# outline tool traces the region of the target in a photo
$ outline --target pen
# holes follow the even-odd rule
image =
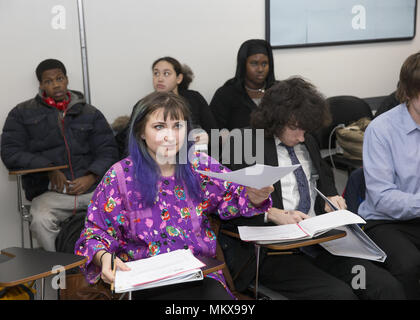
[[[116,271],[115,256],[115,252],[112,253],[111,262],[111,268],[113,275],[114,279],[112,283],[111,284],[111,291],[114,292],[114,288],[115,278]]]

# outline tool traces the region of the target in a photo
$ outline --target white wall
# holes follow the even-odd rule
[[[171,55],[192,68],[196,76],[190,88],[199,90],[209,103],[216,89],[234,75],[238,48],[242,42],[249,38],[265,38],[265,0],[159,0],[149,1],[127,0],[122,1],[104,0],[90,0],[85,2],[86,23],[90,72],[92,101],[104,109],[109,120],[114,120],[118,115],[130,113],[132,107],[137,100],[152,90],[151,79],[151,65],[154,60],[165,55]],[[387,95],[394,90],[398,77],[399,70],[405,58],[419,48],[420,39],[418,35],[413,41],[406,41],[348,45],[274,50],[275,68],[276,78],[281,79],[294,75],[301,75],[313,82],[326,96],[349,94],[366,97]]]
[[[2,127],[9,111],[18,103],[31,98],[38,92],[38,82],[35,75],[35,67],[44,59],[53,57],[61,60],[65,63],[71,86],[77,90],[83,90],[77,11],[77,2],[73,0],[44,0],[40,1],[22,0],[0,0],[0,40],[1,44],[0,59],[0,126]],[[16,195],[16,177],[9,177],[7,169],[1,163],[0,173],[0,249],[12,246],[20,246],[20,220],[17,212]],[[66,8],[66,14],[65,29],[52,29],[51,22],[56,15],[51,12],[52,8],[60,4]]]
[[[152,90],[151,79],[151,64],[158,57],[170,55],[189,65],[196,75],[190,88],[199,90],[209,102],[215,90],[235,73],[237,50],[242,42],[251,38],[265,38],[265,0],[85,0],[86,35],[92,103],[101,109],[110,123],[119,115],[129,114],[134,103]],[[56,57],[66,64],[70,80],[70,88],[82,90],[81,64],[77,12],[77,0],[0,0],[0,40],[2,45],[0,65],[0,122],[2,126],[9,110],[18,103],[35,95],[38,86],[34,73],[37,63],[48,57]],[[276,78],[281,79],[294,75],[301,75],[313,82],[326,96],[349,94],[365,97],[386,95],[394,90],[401,64],[407,56],[420,49],[420,39],[418,35],[413,41],[407,41],[289,49],[278,49],[274,51]],[[0,213],[0,248],[20,244],[19,220],[16,211],[16,195],[14,179],[8,177],[6,169],[0,164],[0,202],[2,206]],[[50,9],[56,5],[63,5],[66,10],[66,30],[52,30],[50,23],[54,16]]]

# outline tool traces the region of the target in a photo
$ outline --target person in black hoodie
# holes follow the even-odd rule
[[[192,70],[186,65],[182,65],[177,59],[167,56],[160,58],[153,62],[152,66],[153,78],[153,86],[155,91],[166,92],[173,92],[185,99],[191,112],[191,120],[193,129],[203,129],[205,132],[196,131],[196,143],[202,147],[208,144],[210,132],[211,129],[217,128],[217,124],[206,100],[198,91],[188,89],[194,77]],[[127,153],[127,142],[128,124],[121,131],[115,135],[120,149],[120,159],[124,158]],[[136,104],[133,108],[135,109]]]
[[[251,112],[258,106],[266,90],[272,86],[275,81],[273,56],[271,46],[267,41],[258,39],[252,39],[244,42],[239,49],[237,57],[237,64],[235,77],[229,80],[215,92],[209,107],[213,113],[218,125],[219,129],[227,129],[230,131],[236,128],[241,128],[249,126],[250,116]]]

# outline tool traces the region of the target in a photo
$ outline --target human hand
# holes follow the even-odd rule
[[[294,224],[306,219],[310,217],[306,214],[300,211],[296,210],[284,210],[272,207],[268,212],[268,214],[267,218],[271,221],[278,225],[290,224]]]
[[[274,186],[273,185],[259,189],[254,188],[250,187],[246,187],[247,194],[250,201],[255,207],[258,207],[262,202],[268,198],[270,194],[274,191]]]
[[[102,259],[101,279],[106,283],[110,284],[114,282],[115,280],[115,276],[113,271],[111,267],[111,264],[112,254],[107,252],[103,255]],[[131,269],[121,260],[117,257],[116,256],[115,261],[115,262],[117,270],[126,271],[130,271]]]
[[[65,187],[66,187],[68,191],[68,182],[66,177],[62,171],[58,170],[48,171],[48,175],[51,185],[51,190],[61,193],[63,192],[64,188]]]
[[[69,187],[67,193],[71,195],[78,195],[83,194],[88,191],[90,187],[94,184],[96,180],[96,176],[93,174],[90,174],[83,176],[68,182]]]
[[[338,196],[335,196],[327,197],[337,209],[342,210],[347,209],[347,207],[345,199],[343,197],[336,195]],[[324,210],[327,212],[331,212],[335,210],[329,206],[328,202],[325,202],[325,205]]]
[[[194,133],[193,137],[196,145],[207,145],[209,142],[209,137],[207,133],[203,130],[199,130],[201,131]]]

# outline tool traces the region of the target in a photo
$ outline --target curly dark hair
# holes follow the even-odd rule
[[[286,80],[276,82],[271,88],[267,90],[263,98],[259,107],[252,113],[250,122],[252,127],[258,129],[264,129],[265,136],[279,135],[285,126],[297,127],[308,132],[312,132],[324,126],[328,125],[331,121],[331,117],[327,103],[323,95],[309,82],[299,77],[293,77]]]

